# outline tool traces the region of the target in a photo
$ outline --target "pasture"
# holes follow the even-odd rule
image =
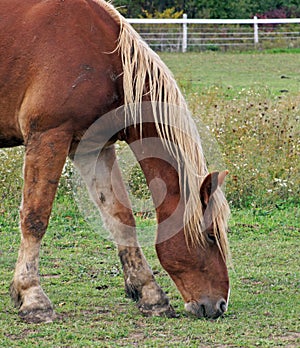
[[[70,178],[72,169],[67,165],[58,193],[49,227],[42,244],[40,271],[42,285],[54,304],[58,319],[50,324],[25,324],[18,318],[17,313],[10,302],[8,287],[11,280],[19,246],[18,207],[20,201],[22,149],[0,150],[1,171],[0,176],[0,257],[1,261],[0,280],[0,347],[119,347],[123,346],[158,347],[293,347],[300,346],[299,323],[299,240],[300,230],[299,195],[300,179],[299,175],[300,87],[299,53],[266,53],[224,54],[212,53],[162,54],[163,59],[173,72],[188,101],[195,118],[209,127],[209,135],[217,141],[223,162],[230,171],[226,185],[226,193],[232,208],[229,236],[233,266],[230,271],[231,283],[231,295],[228,313],[217,321],[197,320],[186,315],[179,293],[159,264],[152,246],[144,247],[144,251],[159,283],[167,293],[178,315],[175,319],[142,317],[133,303],[124,295],[122,270],[113,243],[103,237],[103,233],[96,232],[84,221],[73,199]],[[139,219],[140,229],[155,229],[155,222],[151,219]]]

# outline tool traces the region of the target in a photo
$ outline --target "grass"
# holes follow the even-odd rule
[[[282,90],[287,90],[293,94],[298,94],[300,87],[300,70],[298,62],[300,58],[298,54],[283,53],[274,55],[269,53],[245,53],[241,54],[227,53],[223,54],[210,52],[206,53],[195,53],[181,54],[175,53],[169,54],[165,53],[160,55],[173,72],[183,89],[188,89],[187,94],[192,90],[201,94],[206,93],[207,88],[218,86],[221,88],[229,89],[228,95],[236,97],[242,89],[249,89],[258,90],[264,95],[273,97],[280,95]]]
[[[186,316],[179,293],[159,264],[153,247],[147,246],[144,251],[158,281],[167,292],[179,316],[175,319],[142,317],[133,303],[124,296],[122,272],[114,246],[101,231],[95,231],[85,222],[73,200],[69,188],[69,167],[65,171],[47,234],[43,240],[40,269],[42,285],[54,304],[59,318],[52,324],[29,325],[21,322],[9,299],[8,288],[12,275],[19,245],[18,210],[20,199],[22,149],[0,151],[0,159],[3,170],[0,177],[0,257],[1,261],[0,284],[0,347],[130,347],[134,346],[157,347],[294,347],[300,346],[299,323],[299,223],[300,219],[299,198],[299,53],[245,53],[241,54],[189,53],[187,54],[162,54],[163,58],[170,67],[184,92],[195,117],[200,117],[203,123],[209,127],[209,133],[219,148],[219,164],[226,165],[231,173],[227,181],[226,192],[233,208],[229,236],[234,268],[230,270],[232,292],[228,313],[216,321],[197,320]],[[139,219],[140,228],[154,228],[150,220]]]
[[[112,243],[102,238],[99,233],[92,231],[80,217],[72,200],[60,197],[56,201],[54,214],[48,231],[43,242],[40,272],[43,286],[54,303],[58,317],[57,321],[51,324],[29,325],[21,322],[11,304],[8,295],[8,285],[11,279],[19,241],[17,223],[1,219],[1,249],[2,269],[0,279],[0,341],[2,347],[82,347],[97,346],[108,347],[112,346],[183,347],[216,347],[221,346],[244,347],[287,347],[296,347],[299,342],[299,328],[297,303],[299,296],[298,240],[299,236],[299,209],[260,211],[251,210],[235,211],[231,220],[229,237],[231,246],[234,268],[230,270],[231,284],[232,291],[229,310],[225,317],[216,321],[197,320],[189,317],[185,314],[181,298],[170,279],[161,268],[156,258],[152,247],[145,247],[144,251],[156,275],[157,280],[167,292],[180,318],[175,319],[155,318],[143,318],[133,303],[124,296],[122,271]]]

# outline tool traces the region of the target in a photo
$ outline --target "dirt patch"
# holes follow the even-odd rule
[[[5,336],[6,337],[11,340],[20,340],[25,338],[29,335],[35,333],[36,331],[31,328],[25,328],[17,334],[4,334]]]
[[[280,343],[284,343],[284,346],[287,348],[295,348],[300,346],[300,333],[298,332],[287,332],[287,333],[281,336],[278,336],[275,338],[276,342]]]

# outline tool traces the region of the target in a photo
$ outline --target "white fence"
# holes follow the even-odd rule
[[[182,19],[127,19],[129,21],[152,48],[162,51],[166,50],[173,51],[179,51],[213,49],[225,49],[229,47],[247,48],[254,47],[268,48],[271,47],[300,47],[300,18],[288,19],[259,19],[255,17],[251,19],[189,19],[184,14]]]

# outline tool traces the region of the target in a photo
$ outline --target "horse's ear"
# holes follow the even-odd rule
[[[218,186],[222,186],[223,183],[228,172],[226,169],[225,171],[219,172],[213,172],[208,174],[203,181],[203,182],[200,189],[200,198],[202,203],[204,207],[207,207],[210,197],[216,190]]]
[[[218,185],[221,186],[223,185],[225,178],[228,174],[230,172],[227,170],[220,172],[218,176]]]

